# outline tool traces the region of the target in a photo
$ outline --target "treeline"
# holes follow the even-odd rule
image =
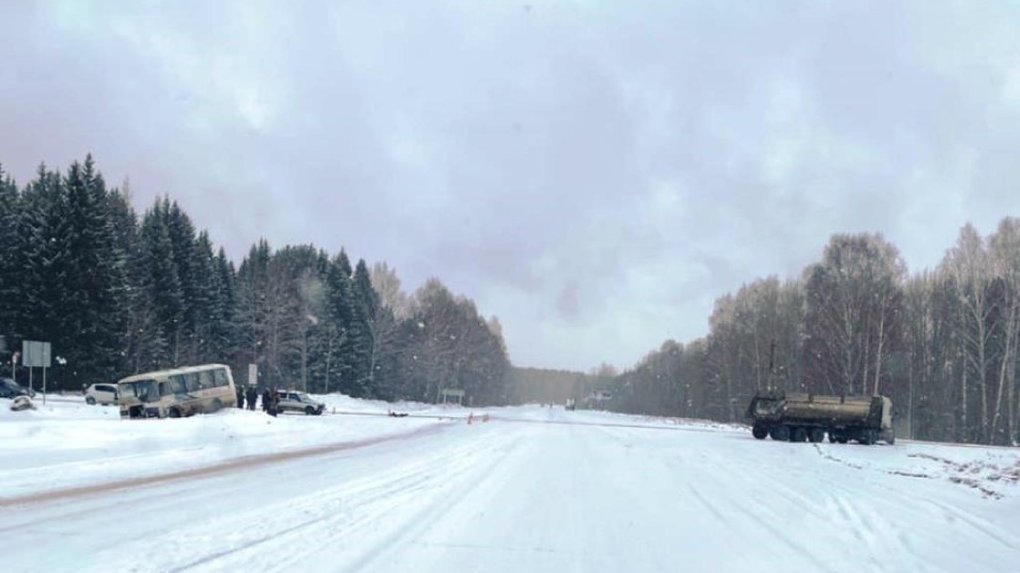
[[[215,250],[206,231],[197,231],[187,214],[168,198],[159,199],[140,218],[132,208],[129,189],[108,187],[89,156],[62,174],[41,165],[34,180],[21,188],[0,169],[0,333],[13,353],[24,339],[51,341],[56,362],[49,377],[58,389],[76,390],[84,384],[114,380],[129,374],[179,365],[215,362],[231,364],[237,382],[247,382],[248,363],[258,364],[260,386],[274,385],[323,392],[339,391],[358,397],[435,401],[439,388],[462,388],[476,404],[506,403],[508,399],[507,374],[510,366],[497,319],[484,320],[470,300],[455,296],[434,278],[412,295],[405,294],[394,271],[381,263],[370,270],[363,259],[353,265],[343,249],[335,256],[312,246],[289,246],[274,251],[265,240],[257,242],[236,269],[221,248]],[[5,357],[9,373],[11,351]]]
[[[879,234],[836,235],[828,242],[820,261],[808,267],[798,280],[761,279],[716,300],[708,336],[685,344],[669,341],[615,379],[614,407],[625,411],[739,421],[753,393],[767,389],[842,394],[883,394],[893,398],[898,432],[908,438],[996,444],[1020,443],[1020,394],[1016,372],[1020,361],[1020,219],[1005,218],[991,236],[983,237],[969,224],[963,227],[957,241],[936,269],[909,276],[897,249]]]

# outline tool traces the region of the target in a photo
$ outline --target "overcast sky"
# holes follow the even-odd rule
[[[625,368],[669,337],[686,342],[703,334],[715,298],[761,276],[797,277],[835,232],[879,231],[898,246],[911,272],[936,265],[967,220],[987,234],[1004,215],[1020,215],[1020,10],[1017,2],[621,1],[341,1],[329,3],[253,2],[22,2],[0,1],[0,161],[23,185],[41,161],[60,169],[91,151],[108,181],[117,185],[128,176],[140,212],[160,194],[170,194],[238,263],[252,242],[265,236],[274,247],[306,242],[394,266],[410,291],[432,275],[476,301],[481,313],[500,317],[514,364],[587,370],[605,360]]]

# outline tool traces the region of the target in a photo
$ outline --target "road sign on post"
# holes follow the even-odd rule
[[[51,344],[48,342],[32,341],[23,340],[22,357],[23,366],[49,368],[51,365]]]
[[[258,387],[258,382],[257,378],[258,374],[258,365],[255,363],[249,363],[248,368],[248,385],[251,387]]]
[[[51,367],[51,346],[50,342],[35,341],[24,340],[22,346],[22,364],[29,368],[29,386],[30,392],[35,390],[32,387],[32,368],[37,367],[43,368],[43,402],[45,403],[46,398],[45,394],[46,390],[46,368]]]

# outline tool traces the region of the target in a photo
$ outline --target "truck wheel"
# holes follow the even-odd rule
[[[767,437],[769,433],[768,428],[762,425],[755,425],[752,429],[752,433],[755,439],[763,439]]]
[[[832,443],[837,443],[839,439],[839,435],[835,432],[831,431],[829,431],[828,436],[829,442]]]
[[[819,428],[813,428],[809,430],[808,435],[810,442],[814,443],[818,443],[823,441],[825,437],[825,431]]]
[[[864,445],[873,445],[875,442],[875,436],[873,431],[869,430],[865,430],[861,435],[859,442]]]
[[[803,442],[807,440],[807,433],[805,429],[800,427],[797,427],[792,430],[790,438],[790,442],[798,443]]]
[[[790,437],[790,431],[789,427],[785,426],[776,426],[771,429],[769,434],[773,440],[782,441],[788,441]]]

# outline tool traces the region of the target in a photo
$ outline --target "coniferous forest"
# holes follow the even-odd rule
[[[50,341],[54,360],[48,387],[58,390],[78,390],[85,384],[113,381],[133,373],[181,365],[215,362],[230,364],[239,383],[248,381],[248,364],[258,364],[259,385],[344,393],[357,397],[435,401],[439,388],[462,388],[474,404],[506,403],[509,362],[497,318],[484,319],[470,300],[454,295],[435,278],[410,295],[402,292],[397,274],[383,263],[369,267],[363,259],[353,263],[347,252],[329,253],[310,245],[274,248],[261,239],[236,266],[172,199],[160,198],[139,216],[133,208],[129,189],[108,186],[90,156],[61,173],[40,165],[34,179],[21,187],[0,169],[0,333],[7,345],[3,375],[10,375],[11,355],[26,340]],[[21,368],[17,380],[27,384],[28,372]]]

